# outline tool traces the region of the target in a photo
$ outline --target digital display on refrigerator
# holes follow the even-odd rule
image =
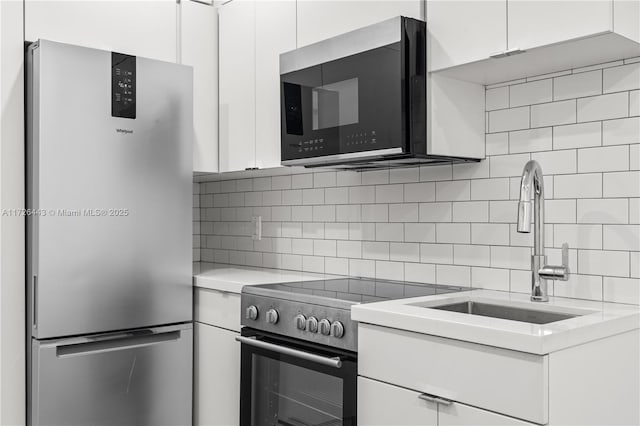
[[[111,116],[116,117],[136,119],[136,57],[128,55],[112,52],[112,67],[111,75],[112,79],[111,90]]]

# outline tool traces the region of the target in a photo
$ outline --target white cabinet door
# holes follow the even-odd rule
[[[195,322],[194,395],[194,426],[226,426],[239,424],[240,376],[240,344],[234,340],[239,333]]]
[[[595,34],[607,31],[612,31],[612,0],[564,0],[550,1],[528,0],[508,0],[508,49],[526,49]]]
[[[193,156],[193,170],[200,172],[218,172],[218,40],[218,20],[217,11],[213,6],[189,0],[185,0],[180,3],[181,10],[180,17],[181,21],[180,30],[180,63],[193,66],[193,105],[194,133]]]
[[[256,159],[256,167],[261,168],[280,167],[280,142],[281,138],[280,123],[279,54],[296,48],[296,0],[282,0],[278,1],[268,0],[256,2],[256,23],[255,70],[256,134],[255,145]]]
[[[400,15],[424,20],[424,2],[420,0],[389,0],[369,1],[347,0],[298,0],[297,5],[297,47],[303,46]]]
[[[255,116],[256,112],[255,105],[256,98],[255,87],[255,2],[248,0],[234,0],[219,8],[219,168],[220,172],[237,171],[255,167]]]
[[[471,425],[478,426],[534,426],[534,424],[498,414],[493,412],[483,410],[454,402],[449,405],[438,404],[438,426],[467,426]]]
[[[25,39],[30,42],[41,38],[66,43],[113,51],[167,61],[176,62],[177,48],[177,5],[175,0],[136,1],[115,0],[83,1],[25,0]]]
[[[359,426],[436,426],[438,421],[437,410],[437,403],[426,401],[419,398],[420,393],[362,377],[358,377],[357,415]]]
[[[427,0],[426,5],[427,26],[428,36],[429,70],[436,70],[470,62],[486,59],[492,55],[507,50],[507,13],[506,0],[479,0],[473,1]]]

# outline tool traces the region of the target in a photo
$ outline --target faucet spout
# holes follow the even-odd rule
[[[535,195],[536,217],[535,219],[540,219],[536,216],[544,210],[538,207],[544,203],[544,186],[543,175],[541,167],[537,161],[531,160],[526,163],[522,173],[520,191],[520,197],[518,207],[518,220],[517,231],[521,233],[529,233],[531,230],[532,209],[531,198]],[[536,224],[539,221],[535,220]]]

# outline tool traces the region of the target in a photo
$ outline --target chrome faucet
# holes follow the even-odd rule
[[[534,201],[533,210],[534,234],[534,251],[531,262],[532,286],[531,301],[548,302],[547,279],[567,281],[569,276],[568,259],[568,244],[562,244],[562,266],[547,265],[544,250],[544,187],[543,176],[541,167],[537,161],[531,160],[526,163],[522,174],[520,192],[520,199],[518,205],[518,218],[517,231],[521,233],[531,233],[532,207],[531,199],[533,190]]]

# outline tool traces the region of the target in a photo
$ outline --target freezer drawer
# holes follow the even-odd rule
[[[192,425],[192,347],[193,335],[192,324],[181,325],[43,342],[34,339],[32,343],[33,357],[32,361],[30,413],[32,426],[126,426],[157,426],[164,425],[171,426]]]

